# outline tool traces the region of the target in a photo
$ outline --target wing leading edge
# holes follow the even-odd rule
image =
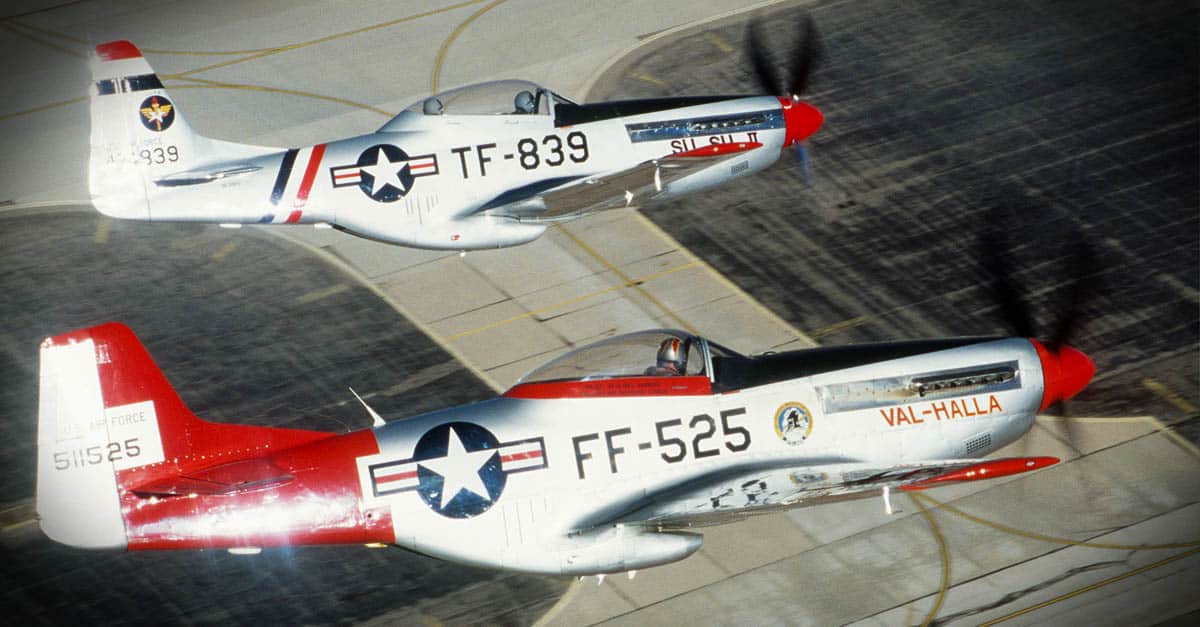
[[[494,215],[530,221],[557,221],[573,218],[592,212],[640,205],[659,196],[671,183],[745,154],[762,146],[760,142],[742,142],[712,145],[640,163],[634,167],[602,175],[551,181],[559,184],[547,188],[545,183],[532,185],[500,196],[485,205],[481,210]]]
[[[1034,470],[1055,464],[1060,460],[1052,457],[1020,457],[983,460],[977,459],[939,460],[880,468],[839,460],[817,460],[805,465],[772,466],[757,465],[720,471],[651,492],[616,515],[602,521],[586,521],[590,524],[601,525],[611,523],[638,524],[664,529],[711,525],[727,522],[731,519],[794,507],[806,506],[877,495],[884,489],[919,490],[949,483],[990,479]]]

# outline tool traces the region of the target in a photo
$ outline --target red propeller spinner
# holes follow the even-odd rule
[[[789,147],[807,138],[822,126],[823,120],[823,114],[815,107],[792,97],[779,97],[783,109],[786,129],[786,135],[784,147]]]
[[[1031,342],[1037,351],[1042,365],[1044,384],[1043,399],[1039,410],[1044,410],[1055,402],[1073,397],[1085,388],[1091,380],[1095,372],[1095,366],[1092,360],[1083,352],[1064,344],[1054,349],[1048,348],[1039,341],[1031,339]]]

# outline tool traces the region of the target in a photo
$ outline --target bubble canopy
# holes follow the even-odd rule
[[[531,81],[511,79],[476,84],[445,91],[419,100],[406,108],[405,112],[427,115],[548,115],[552,113],[554,103],[575,103]],[[529,94],[527,99],[522,94]]]
[[[710,351],[716,351],[718,356],[737,354],[712,344],[703,339],[679,330],[662,329],[632,333],[603,340],[577,349],[559,357],[532,371],[520,379],[516,385],[544,382],[588,381],[618,378],[653,376],[662,376],[654,372],[659,349],[666,340],[676,339],[680,341],[680,353],[687,356],[682,370],[675,376],[693,376],[708,377],[712,371]]]

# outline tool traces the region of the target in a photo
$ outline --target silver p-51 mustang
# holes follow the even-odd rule
[[[499,398],[391,422],[374,414],[375,427],[344,434],[204,422],[190,413],[127,326],[109,324],[46,338],[41,350],[37,509],[43,531],[56,541],[85,548],[172,549],[243,549],[294,544],[387,543],[463,564],[526,572],[583,575],[635,570],[683,559],[701,547],[702,536],[687,529],[766,510],[1026,472],[1057,462],[1049,457],[981,459],[1030,430],[1036,412],[1083,389],[1095,368],[1079,350],[1021,338],[945,339],[816,349],[748,357],[684,332],[652,331],[619,336],[575,350],[533,371]]]
[[[97,45],[92,63],[90,193],[95,208],[109,216],[133,220],[209,222],[227,224],[317,224],[384,242],[422,248],[464,250],[520,245],[539,237],[550,224],[600,210],[643,205],[699,191],[766,168],[779,159],[782,149],[799,144],[822,125],[821,112],[797,98],[807,76],[794,78],[783,96],[710,96],[577,104],[543,87],[524,81],[497,81],[448,91],[420,100],[373,133],[305,147],[269,148],[210,139],[194,132],[139,50],[127,40]],[[761,50],[754,48],[755,60],[769,73]]]

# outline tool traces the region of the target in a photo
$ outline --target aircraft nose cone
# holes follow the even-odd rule
[[[786,131],[785,148],[805,139],[819,129],[823,123],[823,114],[813,106],[801,101],[786,97],[779,98],[782,106],[785,120]]]
[[[1055,402],[1071,398],[1084,389],[1091,380],[1095,372],[1095,364],[1086,354],[1070,346],[1062,345],[1056,351],[1049,349],[1035,340],[1031,340],[1037,350],[1042,366],[1044,382],[1043,398],[1040,410],[1044,410]]]

